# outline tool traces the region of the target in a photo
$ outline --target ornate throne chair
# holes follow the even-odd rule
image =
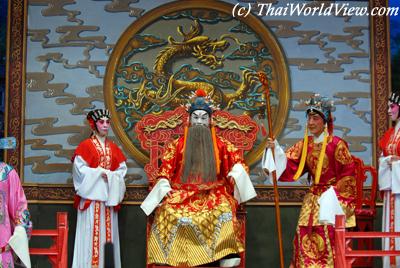
[[[187,111],[183,107],[179,107],[174,110],[165,112],[160,115],[146,115],[137,123],[135,129],[142,148],[149,152],[149,163],[145,165],[144,169],[147,175],[150,187],[152,185],[157,176],[161,161],[160,159],[164,152],[165,145],[184,134],[184,128],[188,123],[189,120]],[[225,111],[216,111],[213,115],[213,121],[217,135],[222,137],[234,144],[240,151],[243,157],[243,152],[252,149],[257,136],[258,128],[257,124],[249,116],[241,115],[237,116]],[[242,229],[241,239],[245,247],[245,211],[243,205],[238,209],[237,217]],[[147,236],[148,238],[153,218],[150,216],[147,223]],[[239,267],[245,268],[245,251],[241,255],[241,263]],[[146,267],[163,267],[150,264]]]
[[[356,170],[355,174],[356,178],[356,194],[357,192],[356,201],[355,213],[356,217],[356,225],[353,230],[357,232],[370,232],[374,231],[374,221],[376,214],[376,195],[377,191],[378,179],[377,172],[375,168],[371,166],[366,166],[360,158],[353,156],[353,159],[356,164]],[[374,248],[372,239],[365,238],[357,239],[357,245],[354,245],[355,249],[362,250],[373,250]],[[368,257],[358,258],[353,262],[353,267],[373,267],[373,260],[372,256]],[[372,180],[371,185],[371,190],[369,195],[365,194],[363,190],[365,181],[368,178],[367,173],[369,172]]]

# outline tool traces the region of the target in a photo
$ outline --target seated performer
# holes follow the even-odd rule
[[[86,117],[93,131],[91,137],[81,142],[77,148],[72,159],[73,163],[73,180],[76,193],[75,201],[74,205],[77,210],[77,224],[72,268],[104,267],[104,244],[111,241],[114,245],[115,267],[121,267],[118,226],[118,218],[117,211],[126,191],[124,177],[127,171],[127,167],[125,163],[126,158],[118,147],[112,142],[106,138],[110,125],[110,115],[108,110],[98,109],[90,112]]]
[[[400,91],[393,91],[389,99],[388,108],[388,114],[394,126],[388,129],[379,142],[379,146],[383,154],[379,159],[379,188],[383,194],[383,207],[382,228],[384,232],[400,232],[400,131]],[[386,250],[400,250],[400,240],[396,238],[386,238],[382,240],[383,244],[382,248]],[[396,267],[400,267],[400,257],[383,257],[383,268]]]
[[[268,140],[266,148],[275,148],[276,167],[272,160],[272,151],[268,149],[263,158],[263,167],[268,171],[273,171],[275,168],[280,181],[294,181],[308,171],[311,186],[309,192],[305,195],[301,209],[295,236],[293,243],[294,250],[290,267],[334,267],[334,222],[336,214],[346,214],[346,227],[355,227],[355,217],[354,213],[356,192],[355,165],[346,143],[341,138],[332,135],[333,123],[331,112],[332,104],[328,99],[316,94],[306,103],[309,107],[306,112],[307,118],[307,126],[304,138],[284,153],[277,141]]]
[[[188,108],[190,119],[190,126],[185,129],[185,134],[168,145],[163,156],[158,178],[150,193],[141,206],[145,213],[149,216],[156,207],[148,243],[148,263],[164,264],[172,266],[196,266],[214,262],[220,260],[221,265],[225,267],[231,267],[239,265],[240,261],[237,254],[245,250],[239,238],[241,233],[236,216],[238,204],[254,198],[256,194],[247,172],[247,168],[237,149],[230,143],[217,136],[211,122],[213,110],[211,104],[204,91],[197,89],[195,99]]]
[[[14,267],[14,263],[13,252],[17,255],[25,266],[29,268],[31,267],[28,245],[28,238],[30,235],[32,229],[32,225],[29,214],[27,201],[17,172],[9,165],[3,162],[0,162],[0,267],[9,268]]]

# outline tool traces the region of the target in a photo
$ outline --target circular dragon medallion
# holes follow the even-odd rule
[[[104,87],[106,104],[112,114],[114,131],[125,147],[138,163],[145,164],[148,160],[148,153],[142,150],[134,130],[135,125],[145,114],[159,114],[188,103],[190,97],[196,89],[201,88],[205,90],[219,108],[237,114],[246,114],[258,120],[260,114],[265,112],[264,89],[258,78],[257,72],[263,72],[269,80],[271,100],[271,115],[274,127],[273,132],[276,137],[284,127],[289,105],[289,80],[287,66],[282,49],[265,24],[258,18],[252,15],[245,18],[234,18],[231,14],[233,6],[229,4],[215,1],[206,6],[203,1],[178,1],[161,6],[150,11],[129,26],[121,36],[114,48],[107,67]],[[254,149],[247,153],[245,157],[249,165],[256,163],[262,155],[265,143],[265,138],[260,133]]]

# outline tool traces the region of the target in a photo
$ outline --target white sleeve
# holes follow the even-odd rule
[[[31,268],[31,265],[29,251],[28,239],[25,228],[19,225],[15,227],[13,235],[10,238],[8,242],[9,246],[13,249],[14,252],[20,259],[27,268]]]
[[[379,174],[378,178],[379,186],[379,190],[391,190],[392,186],[392,172],[388,163],[388,160],[392,157],[390,156],[385,157],[381,156],[379,159]]]
[[[72,173],[74,185],[75,190],[77,194],[83,198],[92,200],[103,201],[108,201],[108,185],[101,176],[102,174],[107,172],[106,170],[100,167],[94,168],[90,168],[84,160],[80,156],[76,156],[73,163],[73,169]]]
[[[344,213],[336,194],[335,190],[334,189],[332,185],[328,190],[321,194],[320,198],[318,200],[319,206],[320,204],[319,217],[319,222],[322,224],[329,224],[334,225],[335,223],[335,216],[338,215],[344,215]]]
[[[272,172],[276,170],[277,178],[278,180],[284,171],[285,171],[287,163],[287,158],[285,153],[281,146],[279,144],[277,140],[274,141],[275,145],[274,152],[275,157],[275,161],[274,161],[272,153],[272,151],[269,147],[268,149],[264,151],[262,159],[262,167],[263,169],[267,169],[269,173],[267,176],[271,184],[272,182]]]
[[[392,164],[392,172],[391,176],[392,186],[392,194],[400,194],[400,161],[398,160],[399,161],[394,161]]]
[[[140,207],[144,211],[147,216],[150,215],[162,200],[168,192],[172,190],[172,189],[168,180],[163,178],[156,183],[156,184],[143,202]]]
[[[246,202],[251,199],[257,196],[256,192],[248,174],[244,168],[242,164],[235,164],[232,169],[228,174],[228,176],[230,176],[234,179],[235,183],[234,194],[235,199],[240,203]]]
[[[107,170],[106,172],[108,180],[108,199],[106,202],[106,206],[115,206],[122,202],[123,199],[125,194],[126,188],[124,179],[127,172],[127,167],[125,162],[121,162],[117,170],[113,171]]]

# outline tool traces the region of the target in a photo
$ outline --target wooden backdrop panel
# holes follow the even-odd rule
[[[5,161],[14,166],[18,172],[22,172],[24,165],[24,152],[25,140],[24,136],[25,126],[25,109],[26,71],[27,15],[28,8],[26,0],[9,1],[8,36],[6,94],[5,135],[17,137],[17,149],[5,151]],[[372,111],[373,143],[373,158],[376,160],[380,152],[376,148],[377,142],[389,125],[386,114],[387,98],[389,94],[389,48],[388,17],[370,17],[370,50],[371,72]],[[71,184],[23,183],[28,199],[34,202],[72,202],[73,189]],[[307,187],[286,187],[280,187],[280,199],[285,204],[297,204],[301,202]],[[128,186],[126,202],[134,204],[141,202],[147,193],[147,186],[138,186]],[[257,186],[258,198],[253,202],[259,204],[272,204],[272,189],[268,186]],[[383,0],[370,0],[371,7],[385,7],[387,3]],[[132,8],[131,12],[135,16],[140,16],[140,10]],[[62,166],[57,168],[69,169]]]

